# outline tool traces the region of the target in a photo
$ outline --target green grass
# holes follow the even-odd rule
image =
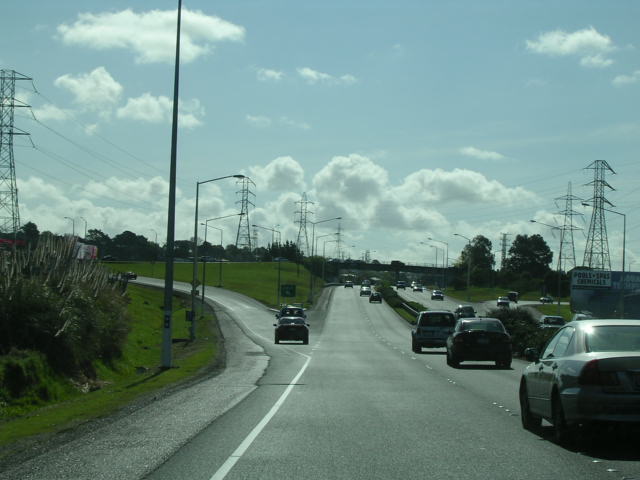
[[[217,353],[218,335],[212,314],[207,316],[197,323],[196,342],[175,342],[172,347],[174,369],[163,370],[159,368],[161,353],[163,292],[158,289],[152,289],[129,285],[128,292],[131,299],[129,309],[133,319],[133,325],[121,359],[109,366],[99,363],[95,365],[102,388],[89,393],[82,393],[65,385],[66,394],[63,400],[17,418],[0,420],[0,445],[6,445],[28,436],[65,430],[88,420],[110,414],[144,395],[193,377],[215,362]],[[188,325],[185,321],[183,301],[176,297],[174,301],[173,328],[173,339],[189,338]]]
[[[509,290],[497,287],[472,287],[468,290],[463,290],[447,289],[445,294],[464,302],[478,302],[496,300],[500,296],[507,296]],[[541,296],[538,292],[521,292],[519,296],[519,300],[538,301]],[[567,301],[570,299],[562,297],[560,301]],[[470,301],[468,298],[470,295]]]
[[[222,262],[222,284],[224,288],[244,294],[257,300],[271,307],[277,307],[278,262],[252,262],[248,263]],[[306,268],[290,262],[280,262],[280,283],[296,285],[296,298],[281,298],[280,303],[308,303],[310,275]],[[110,263],[105,265],[118,272],[133,271],[142,276],[158,278],[164,278],[165,264],[161,263],[152,264],[148,263]],[[191,263],[174,263],[174,280],[191,283],[193,278],[193,268]],[[206,263],[206,286],[219,286],[219,273],[220,263]],[[315,278],[314,296],[316,299],[322,289],[322,280]],[[198,267],[199,271],[198,278],[202,282],[203,263],[199,262]]]

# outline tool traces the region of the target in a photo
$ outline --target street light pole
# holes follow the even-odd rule
[[[564,237],[564,230],[560,227],[551,225],[531,219],[530,222],[535,223],[546,226],[551,229],[561,230],[560,237],[560,241],[558,257],[557,270],[557,314],[560,315],[561,295],[561,277],[562,267],[561,262]]]
[[[314,258],[315,248],[315,228],[316,224],[324,223],[335,220],[341,220],[343,217],[335,217],[331,218],[322,220],[314,222],[310,222],[312,225],[312,245],[310,259]],[[315,279],[311,267],[311,259],[309,263],[310,285],[309,289],[310,291],[308,300],[310,304],[313,300],[313,295],[314,285]]]
[[[83,239],[86,239],[87,233],[87,222],[85,218],[83,217],[79,217],[80,219],[84,221],[85,226],[84,231],[84,235]]]
[[[63,218],[71,220],[72,224],[72,236],[76,237],[75,236],[75,222],[74,218],[66,216]]]
[[[428,240],[444,244],[446,247],[446,251],[445,256],[446,262],[442,262],[447,264],[443,267],[445,268],[443,275],[443,281],[444,287],[446,290],[447,282],[448,258],[448,243],[446,242],[437,240],[430,237],[428,237]]]
[[[467,237],[460,234],[454,233],[455,236],[458,236],[467,240],[468,242],[468,246],[469,248],[467,256],[467,301],[471,301],[470,292],[470,279],[471,257],[471,241],[472,240]]]
[[[191,322],[190,333],[190,339],[195,341],[196,327],[195,301],[196,295],[196,290],[198,279],[198,265],[197,267],[198,259],[198,215],[199,193],[199,187],[200,185],[224,179],[231,178],[241,179],[246,177],[243,175],[236,174],[238,175],[229,175],[215,178],[196,183],[196,196],[195,209],[193,251],[193,276],[191,294],[191,307],[190,318]]]

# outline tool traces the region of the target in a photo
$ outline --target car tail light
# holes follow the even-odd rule
[[[600,370],[598,360],[592,360],[586,364],[583,368],[578,381],[580,385],[611,386],[619,385],[619,380],[616,372],[607,371],[607,372]]]

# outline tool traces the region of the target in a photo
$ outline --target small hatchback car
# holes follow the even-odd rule
[[[420,353],[423,347],[429,348],[446,346],[446,339],[453,330],[455,325],[455,318],[453,313],[449,311],[423,311],[418,314],[416,325],[411,331],[412,341],[412,351],[416,353]]]
[[[372,292],[369,297],[369,302],[372,303],[382,303],[382,297],[380,293],[378,292]]]
[[[447,364],[457,368],[462,361],[494,361],[497,366],[505,368],[510,368],[512,360],[512,352],[511,339],[500,320],[493,318],[469,318],[458,320],[454,332],[446,341],[447,349]]]
[[[308,344],[309,338],[309,324],[301,317],[280,317],[277,323],[273,324],[275,328],[275,343],[279,344],[281,340],[295,340],[302,341],[303,344]]]
[[[431,296],[431,300],[444,300],[444,294],[442,291],[438,290],[433,290]]]

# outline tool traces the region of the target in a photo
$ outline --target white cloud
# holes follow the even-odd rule
[[[172,113],[173,101],[165,96],[154,96],[147,92],[136,98],[129,98],[125,106],[118,109],[117,114],[118,118],[124,118],[141,121],[149,123],[163,123],[170,122]],[[178,122],[180,127],[187,128],[193,128],[202,125],[202,118],[205,114],[204,109],[198,99],[193,99],[186,101],[179,100],[179,107]]]
[[[289,156],[283,156],[275,159],[264,166],[254,166],[249,169],[249,175],[256,183],[256,189],[264,191],[280,191],[301,192],[306,189],[304,179],[304,171],[302,167],[296,160]]]
[[[72,117],[73,113],[72,111],[67,109],[63,109],[51,104],[46,104],[41,107],[33,108],[33,112],[36,118],[41,121],[54,120],[66,120]]]
[[[58,26],[57,30],[63,42],[68,45],[80,45],[99,50],[118,49],[127,49],[133,52],[137,63],[174,63],[175,53],[175,36],[177,16],[177,10],[155,10],[139,13],[127,9],[119,12],[89,13],[80,13],[73,24],[63,24]],[[187,63],[212,51],[215,43],[223,41],[243,41],[245,34],[244,28],[214,16],[206,15],[202,11],[182,9],[181,44],[181,61]]]
[[[272,121],[269,117],[258,115],[253,115],[247,114],[245,118],[248,123],[254,126],[261,128],[266,128],[272,125]]]
[[[280,71],[270,69],[266,69],[262,68],[257,71],[257,76],[258,80],[263,81],[276,81],[274,82],[280,81],[284,77],[284,73]]]
[[[620,87],[626,85],[637,83],[640,79],[640,70],[636,70],[630,75],[619,75],[614,78],[612,82],[613,86]]]
[[[339,84],[344,85],[351,85],[357,82],[357,78],[350,74],[346,74],[339,77],[336,77],[329,74],[312,69],[308,67],[302,67],[297,69],[297,74],[309,84],[313,85],[319,83],[330,85],[335,85]]]
[[[579,56],[581,65],[588,67],[593,67],[602,68],[611,65],[614,61],[605,57],[616,48],[613,42],[609,36],[602,34],[592,27],[570,33],[560,30],[551,31],[540,34],[536,40],[526,40],[527,48],[535,53],[553,56]]]
[[[280,118],[280,123],[286,126],[304,130],[308,130],[312,128],[311,127],[308,123],[293,120],[285,116],[284,116]]]
[[[122,85],[115,80],[105,68],[101,66],[96,68],[88,74],[81,74],[76,76],[68,74],[59,77],[54,81],[55,86],[66,89],[74,95],[74,103],[81,105],[84,109],[103,112],[106,108],[108,110],[119,101],[123,91]]]
[[[484,160],[501,160],[505,158],[505,156],[497,152],[484,150],[479,149],[472,146],[460,148],[459,152],[464,155],[467,156]]]

